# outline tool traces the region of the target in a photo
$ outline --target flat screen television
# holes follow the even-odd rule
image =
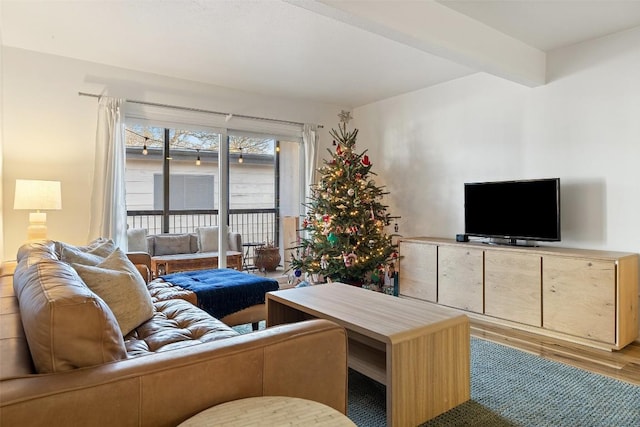
[[[465,214],[465,234],[472,236],[505,239],[511,244],[516,244],[518,240],[543,241],[560,241],[561,237],[560,220],[560,178],[548,178],[544,179],[466,183],[464,192],[465,202],[464,208]]]

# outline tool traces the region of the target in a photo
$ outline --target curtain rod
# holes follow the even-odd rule
[[[275,119],[265,118],[261,117],[237,114],[227,113],[203,109],[197,108],[178,106],[174,105],[126,99],[126,102],[136,104],[146,105],[160,107],[175,109],[186,111],[205,113],[225,116],[230,118],[235,117],[254,120],[265,121],[284,124],[303,126],[305,123]],[[94,94],[83,92],[78,92],[78,96],[85,96],[90,97],[99,98],[103,95]],[[320,128],[323,128],[323,125],[316,125]]]

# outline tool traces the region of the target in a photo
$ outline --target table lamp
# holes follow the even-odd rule
[[[27,180],[17,179],[16,183],[14,203],[14,209],[36,210],[29,214],[29,218],[30,224],[27,230],[28,240],[47,239],[46,214],[40,210],[61,210],[61,183],[57,181]]]

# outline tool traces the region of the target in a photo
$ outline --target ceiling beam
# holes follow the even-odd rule
[[[546,84],[546,53],[539,50],[432,0],[381,0],[373,1],[351,0],[285,0],[289,3],[328,17],[474,69],[492,74],[531,87]]]

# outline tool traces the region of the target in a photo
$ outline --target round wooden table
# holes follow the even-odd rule
[[[207,409],[190,418],[179,425],[179,427],[224,426],[300,426],[355,427],[356,425],[348,418],[338,411],[326,405],[316,402],[299,398],[276,396],[263,396],[230,401]]]

